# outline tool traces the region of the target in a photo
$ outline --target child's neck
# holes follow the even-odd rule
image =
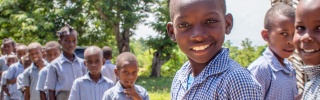
[[[89,77],[96,83],[100,80],[101,76],[101,74],[100,73],[96,75],[89,73]]]
[[[63,55],[70,61],[74,61],[74,57],[75,58],[73,53],[71,53],[63,52]]]
[[[191,66],[192,75],[195,77],[199,75],[206,66],[207,65],[209,64],[207,63],[198,63],[194,61],[189,59]]]

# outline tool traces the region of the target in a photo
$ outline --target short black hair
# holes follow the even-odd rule
[[[4,38],[2,42],[2,45],[6,43],[10,43],[8,42],[12,43],[12,45],[15,49],[16,44],[15,41],[10,38]]]
[[[171,1],[180,1],[178,0],[168,0],[169,4],[169,9],[170,19],[173,20],[174,15],[173,17],[175,11],[174,11],[173,7],[177,5],[173,2]],[[218,5],[223,9],[223,13],[226,14],[227,9],[226,8],[226,4],[225,0],[212,0],[215,1],[220,1],[218,2],[219,4]]]
[[[61,30],[57,32],[57,35],[59,40],[63,39],[65,35],[74,34],[77,36],[78,36],[78,32],[71,26],[69,24],[65,24],[65,26],[60,29]]]
[[[294,8],[291,6],[287,4],[281,2],[279,3],[278,3],[272,6],[267,12],[265,16],[264,23],[264,28],[268,30],[271,30],[272,29],[272,25],[273,21],[277,14],[280,14],[287,17],[292,18],[294,19],[295,17],[295,8]]]
[[[112,50],[109,46],[105,46],[102,48],[103,56],[105,59],[105,60],[109,60],[107,59],[112,57]]]
[[[133,53],[129,52],[124,52],[119,55],[118,56],[116,60],[116,67],[119,71],[123,66],[121,65],[125,62],[133,63],[137,63],[138,65],[138,63],[137,59]]]

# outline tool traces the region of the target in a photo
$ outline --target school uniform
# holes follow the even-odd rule
[[[101,77],[98,81],[97,83],[92,80],[89,75],[89,73],[81,77],[76,79],[73,83],[70,95],[68,100],[102,100],[102,99],[104,92],[114,86],[114,85],[113,81],[112,81],[106,77],[105,77],[101,75]]]
[[[40,92],[36,90],[37,83],[39,75],[38,74],[40,70],[33,62],[30,66],[31,67],[26,68],[22,74],[23,74],[22,85],[22,86],[26,87],[27,85],[30,89],[30,100],[40,100]],[[44,60],[44,65],[46,66],[49,64],[45,61]]]
[[[9,80],[17,79],[18,75],[22,73],[23,73],[24,69],[24,67],[21,63],[20,61],[18,62],[13,64],[9,67],[7,71],[7,75],[4,77]],[[9,93],[11,94],[11,97],[9,98],[14,99],[18,99],[22,97],[20,96],[24,96],[23,95],[20,90],[17,89],[17,83],[13,83],[15,84],[11,84],[10,87]]]
[[[313,66],[306,66],[302,67],[305,73],[310,77],[310,81],[309,81],[305,84],[305,88],[303,94],[302,100],[320,100],[320,63],[319,65]]]
[[[6,71],[7,70],[9,66],[7,66],[6,61],[6,57],[8,56],[1,56],[0,59],[0,71]]]
[[[22,94],[20,98],[18,99],[20,100],[24,100],[24,96],[21,90],[25,87],[22,85],[23,75],[24,74],[19,74],[17,77],[17,81],[16,82],[17,88]]]
[[[106,60],[104,65],[101,69],[101,74],[106,77],[113,81],[114,83],[118,80],[116,80],[116,76],[114,72],[114,69],[116,69],[116,66],[112,64],[110,60]]]
[[[44,85],[47,77],[47,73],[49,69],[50,64],[47,64],[49,65],[45,67],[40,70],[37,83],[36,90],[41,91],[46,93],[46,97],[48,97],[48,91],[44,89]]]
[[[87,72],[82,59],[77,56],[74,53],[74,61],[69,61],[62,53],[60,56],[50,63],[50,64],[47,77],[45,84],[45,89],[48,90],[55,90],[56,98],[58,100],[63,99],[61,100],[65,100],[68,99],[69,95],[72,85],[73,81],[78,78],[82,76]]]
[[[102,100],[132,100],[131,98],[127,97],[125,93],[124,92],[124,88],[121,86],[120,81],[118,81],[115,86],[106,91],[105,92],[103,96]],[[134,85],[135,90],[139,93],[143,100],[149,100],[148,92],[142,87],[138,85]]]
[[[289,60],[285,59],[284,60],[284,65],[283,67],[277,58],[269,48],[267,48],[263,53],[261,57],[260,57],[251,64],[249,65],[248,69],[253,75],[260,84],[263,90],[264,90],[263,95],[264,99],[267,100],[287,100],[285,99],[293,100],[297,95],[298,97],[298,89],[296,83],[296,76],[295,71],[292,64]]]
[[[189,82],[188,78],[192,72],[191,66],[189,60],[182,66],[180,70],[177,71],[172,83],[171,90],[171,99],[174,100],[225,100],[229,99],[234,100],[262,100],[262,92],[261,87],[256,81],[250,73],[250,72],[241,66],[236,62],[229,57],[229,50],[225,48],[222,48],[221,52],[214,58],[208,64],[202,71],[199,75],[194,77],[194,81],[187,88]]]
[[[2,85],[6,85],[7,81],[6,82],[5,76],[7,75],[7,71],[3,71],[1,79],[1,87],[4,86]],[[3,100],[10,100],[10,98],[2,89],[2,87],[1,90],[3,93]],[[6,87],[9,91],[10,87],[8,84]]]

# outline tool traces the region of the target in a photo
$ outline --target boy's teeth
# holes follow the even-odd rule
[[[303,51],[307,53],[311,53],[317,51],[319,51],[320,49],[307,50],[303,49]]]
[[[209,45],[205,45],[203,46],[193,47],[192,49],[196,51],[203,50],[207,48],[208,46],[209,48]]]

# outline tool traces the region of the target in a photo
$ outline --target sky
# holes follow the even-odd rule
[[[252,42],[253,47],[254,46],[258,46],[265,45],[266,43],[262,38],[260,34],[260,33],[263,28],[264,17],[267,10],[271,7],[270,2],[269,0],[226,0],[227,6],[227,13],[231,13],[232,14],[234,19],[234,23],[232,31],[229,35],[226,35],[226,39],[224,40],[230,40],[232,43],[232,45],[240,47],[241,45],[241,41],[245,39],[245,38],[249,38]],[[153,29],[146,25],[144,25],[140,24],[135,32],[136,34],[132,37],[137,38],[143,37],[141,38],[146,38],[150,36],[156,36],[157,34]],[[147,20],[147,22],[155,21],[154,20],[154,18],[151,14]]]

